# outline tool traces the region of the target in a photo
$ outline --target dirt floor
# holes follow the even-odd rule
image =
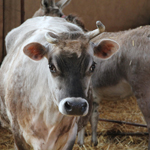
[[[91,131],[90,124],[87,125],[86,130],[85,144],[81,147],[79,147],[76,143],[74,146],[73,150],[147,150],[148,140],[148,135],[112,135],[116,133],[122,134],[127,133],[143,133],[147,132],[147,129],[143,127],[137,127],[129,125],[121,124],[106,122],[99,121],[97,133],[98,133],[98,143],[97,147],[91,146]],[[143,117],[136,103],[136,99],[133,97],[128,98],[130,99],[126,99],[122,101],[121,100],[117,101],[102,101],[100,105],[100,118],[130,122],[136,123],[145,124],[144,118]],[[0,150],[13,150],[13,139],[11,134],[12,133],[7,130],[3,128],[0,128]]]

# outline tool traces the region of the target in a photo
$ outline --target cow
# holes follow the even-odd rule
[[[83,22],[81,18],[77,17],[77,15],[70,14],[66,16],[63,12],[62,10],[69,4],[71,0],[60,0],[57,2],[54,1],[56,0],[41,0],[41,7],[34,13],[33,17],[44,16],[55,16],[64,18],[68,21],[77,25],[80,27],[86,32],[88,31],[85,27]]]
[[[148,25],[146,26],[142,26],[135,29],[125,31],[115,32],[104,32],[100,35],[96,37],[92,40],[94,43],[98,43],[104,38],[112,39],[118,42],[120,46],[120,50],[116,53],[109,59],[107,61],[93,57],[96,64],[96,68],[92,77],[93,101],[93,110],[90,121],[92,128],[92,143],[97,146],[97,137],[96,132],[99,114],[98,110],[99,106],[100,99],[109,100],[120,100],[134,95],[137,99],[137,103],[142,113],[147,124],[148,131],[149,135],[148,150],[150,150],[150,96],[149,92],[150,84],[150,78],[149,80],[150,74],[150,26]],[[83,140],[84,130],[78,142],[81,145],[83,145]]]
[[[57,2],[54,1],[56,0],[41,0],[41,5],[39,9],[34,13],[33,17],[37,17],[46,15],[47,16],[52,16],[57,17],[55,16],[60,17],[65,17],[65,16],[62,11],[64,7],[68,5],[69,4],[71,0],[60,0]]]
[[[67,21],[63,18],[57,17],[44,16],[42,17],[35,17],[27,20],[24,23],[7,34],[6,41],[6,48],[9,52],[4,59],[0,69],[0,118],[2,125],[11,129],[14,137],[15,148],[18,150],[27,150],[31,147],[35,150],[71,150],[74,144],[77,132],[86,125],[92,109],[91,77],[96,67],[93,58],[96,57],[105,59],[110,57],[119,50],[119,44],[113,40],[102,39],[100,43],[95,45],[90,39],[99,34],[103,29],[101,22],[97,22],[98,29],[84,33],[82,29],[76,25]]]

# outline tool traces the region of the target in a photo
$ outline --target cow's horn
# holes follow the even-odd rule
[[[58,43],[58,39],[57,38],[53,38],[50,34],[51,33],[47,33],[46,32],[45,37],[47,41],[48,42],[54,44]],[[53,32],[52,34],[54,35]]]
[[[101,21],[97,21],[96,23],[97,29],[96,29],[92,31],[87,32],[86,34],[89,38],[90,40],[101,33],[105,31],[105,27],[102,23]]]

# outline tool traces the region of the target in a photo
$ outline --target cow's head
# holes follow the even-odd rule
[[[44,14],[45,15],[50,16],[54,16],[63,17],[64,15],[62,11],[65,6],[68,5],[71,0],[60,0],[57,2],[54,1],[56,0],[41,0],[41,9],[43,10]]]
[[[83,116],[88,113],[89,105],[87,101],[88,93],[91,77],[93,73],[96,66],[93,55],[100,58],[109,58],[113,54],[119,49],[119,45],[115,41],[109,40],[104,40],[100,41],[100,43],[95,45],[94,43],[90,42],[91,38],[96,35],[97,30],[95,30],[85,34],[80,32],[66,33],[62,33],[58,35],[54,33],[50,32],[46,33],[45,36],[46,40],[50,43],[49,46],[45,46],[38,43],[31,43],[24,47],[24,52],[27,56],[36,61],[43,59],[43,57],[47,57],[49,64],[48,68],[50,73],[49,80],[49,86],[53,91],[53,96],[55,101],[58,106],[60,112],[65,115]]]

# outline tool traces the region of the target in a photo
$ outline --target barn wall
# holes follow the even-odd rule
[[[1,59],[3,53],[2,50],[3,46],[2,44],[3,40],[2,36],[3,38],[3,31],[4,33],[4,39],[6,35],[11,29],[12,29],[20,25],[20,1],[18,0],[0,0],[0,8],[1,6],[0,13],[0,17],[1,21],[0,22],[1,22],[0,27],[0,44],[1,42],[0,47],[1,47],[0,52],[0,62],[2,61],[2,57]],[[5,56],[6,52],[4,49],[4,54]],[[4,9],[3,6],[3,1],[4,3]],[[4,21],[3,18],[3,13],[4,15]],[[3,25],[4,23],[4,27]]]
[[[150,24],[150,1],[148,0],[72,0],[69,6],[68,5],[64,12],[68,15],[71,11],[77,14],[82,17],[88,29],[94,29],[95,27],[95,23],[97,20],[101,20],[106,27],[107,31],[116,31],[123,30],[131,28],[135,28],[135,27],[147,24]]]
[[[6,35],[11,29],[16,27],[20,25],[21,20],[20,19],[20,11],[21,13],[20,4],[20,0],[4,0],[5,9],[4,20],[4,25],[5,23],[4,30],[4,34]]]
[[[125,1],[117,0],[72,0],[70,4],[64,9],[64,13],[67,15],[71,13],[75,13],[76,14],[83,19],[83,20],[85,24],[86,28],[90,30],[95,29],[95,23],[97,20],[101,20],[106,27],[106,31],[116,31],[125,30],[130,28],[134,28],[143,25],[150,24],[150,0],[123,0]],[[21,21],[21,9],[20,4],[21,0],[0,0],[0,54],[0,60],[1,62],[2,52],[2,38],[3,28],[2,30],[3,21],[2,23],[3,17],[3,1],[5,6],[4,15],[4,36],[12,29],[15,27],[19,26]],[[32,17],[35,11],[39,9],[41,0],[24,0],[25,18],[25,20]]]
[[[150,0],[123,0],[125,1],[117,0],[72,0],[68,6],[64,9],[64,13],[67,15],[71,13],[77,14],[80,18],[81,17],[89,30],[95,29],[95,23],[97,20],[101,20],[106,27],[107,32],[108,31],[116,31],[125,30],[130,28],[134,28],[143,25],[150,24]],[[41,0],[36,0],[36,4],[34,0],[26,0],[26,10],[25,19],[30,18],[39,7],[40,1]]]
[[[25,19],[31,18],[33,16],[34,12],[40,8],[40,4],[41,0],[25,0]]]

